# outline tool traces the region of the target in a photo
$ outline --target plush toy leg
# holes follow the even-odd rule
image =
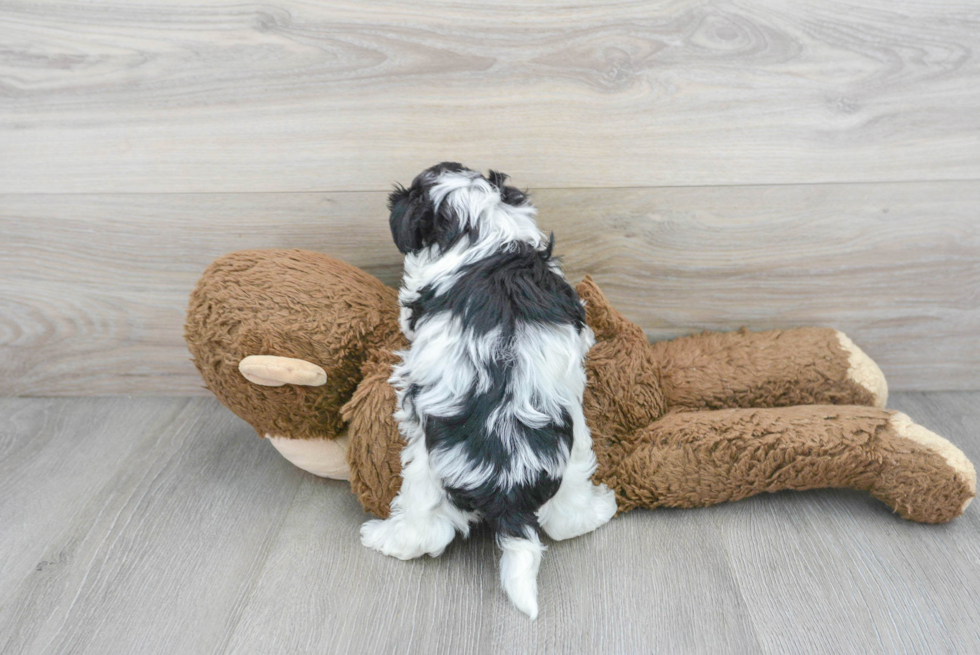
[[[363,379],[350,401],[342,408],[342,416],[348,424],[349,447],[347,453],[350,471],[351,488],[364,508],[376,516],[386,519],[389,515],[391,503],[400,489],[402,480],[402,454],[406,446],[393,415],[397,405],[395,390],[388,382],[393,366],[400,358],[393,351],[382,351],[362,366]]]
[[[829,328],[800,328],[760,332],[741,331],[726,333],[707,333],[651,344],[656,360],[661,363],[668,406],[689,409],[718,409],[728,407],[768,407],[822,404],[863,405],[883,408],[887,401],[887,385],[880,368],[843,333]]]
[[[925,523],[944,523],[961,514],[975,494],[976,474],[973,466],[962,452],[945,439],[912,422],[905,414],[867,407],[847,406],[805,406],[767,409],[735,409],[669,414],[639,435],[638,446],[620,460],[613,471],[600,471],[600,478],[615,489],[621,511],[637,507],[695,507],[736,500],[762,492],[824,488],[850,488],[869,491],[904,518]]]

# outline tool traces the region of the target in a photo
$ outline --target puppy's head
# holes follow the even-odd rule
[[[466,236],[471,244],[480,238],[481,233],[524,232],[538,234],[533,219],[533,208],[528,204],[526,195],[518,189],[505,185],[506,175],[492,170],[486,177],[455,162],[444,162],[428,169],[419,174],[408,188],[398,185],[389,196],[390,226],[395,244],[403,254],[415,253],[435,245],[442,251],[449,249]],[[515,230],[515,222],[529,222],[532,229]]]

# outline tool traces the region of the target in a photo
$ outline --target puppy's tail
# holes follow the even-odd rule
[[[532,523],[513,525],[512,521],[494,521],[497,535],[497,542],[503,552],[500,562],[500,575],[504,590],[515,607],[529,616],[533,621],[538,615],[537,591],[537,576],[545,547],[540,541],[536,525]]]

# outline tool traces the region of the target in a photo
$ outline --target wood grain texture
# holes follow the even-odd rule
[[[497,551],[486,529],[453,544],[441,558],[401,562],[362,548],[358,540],[359,525],[367,518],[344,482],[322,480],[294,469],[213,399],[28,399],[0,399],[0,411],[10,419],[0,431],[0,651],[7,653],[147,654],[548,652],[553,653],[897,653],[973,654],[980,650],[975,610],[980,602],[980,513],[973,507],[947,526],[928,526],[902,521],[867,495],[843,491],[779,493],[699,510],[636,510],[585,537],[549,545],[539,578],[542,613],[534,624],[510,607],[497,578]],[[893,405],[956,443],[975,461],[980,461],[980,392],[894,394]]]
[[[294,469],[254,437],[247,426],[208,399],[128,399],[33,401],[2,400],[4,410],[20,410],[11,441],[32,455],[26,465],[14,461],[15,479],[3,478],[17,493],[0,495],[0,513],[18,515],[15,531],[5,522],[2,541],[15,557],[4,562],[0,616],[0,653],[191,653],[222,652],[300,481]],[[64,420],[52,426],[40,408],[57,410]],[[114,463],[88,462],[94,453]],[[49,463],[60,449],[61,465]]]
[[[44,554],[74,517],[83,511],[92,497],[109,484],[127,460],[170,427],[182,403],[162,403],[151,400],[116,399],[95,405],[69,401],[28,403],[0,398],[0,413],[4,418],[0,436],[0,522],[5,536],[0,542],[0,560],[4,574],[0,584],[0,606],[5,605],[12,584],[20,580],[14,574],[24,574],[33,568],[38,572],[63,563],[70,553],[54,553],[54,557],[45,560]],[[120,422],[120,414],[130,412],[140,417],[138,423]]]
[[[980,604],[977,574],[980,557],[980,516],[971,506],[961,518],[942,526],[915,525],[882,511],[880,504],[865,495],[852,492],[823,491],[803,494],[783,493],[718,507],[711,517],[717,525],[764,652],[775,654],[792,652],[881,653],[974,653],[980,649],[980,632],[976,620],[976,609]],[[980,461],[980,396],[973,394],[902,394],[894,396],[890,405],[911,415],[915,421],[953,440],[973,462]]]
[[[541,190],[534,193],[543,229],[556,231],[558,248],[572,281],[591,273],[616,306],[655,338],[667,338],[697,331],[823,325],[843,329],[880,364],[894,389],[980,389],[980,246],[980,185],[968,181],[912,184],[827,185],[597,190]],[[181,338],[187,295],[205,267],[218,255],[242,248],[299,247],[322,251],[361,267],[396,286],[402,263],[388,232],[383,192],[320,194],[0,195],[0,393],[7,395],[174,394],[204,392]]]
[[[152,4],[122,0],[95,2],[4,2],[0,12],[0,192],[159,192],[380,190],[443,158],[504,169],[535,188],[980,179],[980,58],[976,54],[980,12],[975,3],[848,0],[789,4],[768,0],[745,5],[701,0],[601,3],[423,1],[214,3],[173,0]]]
[[[442,557],[405,563],[362,548],[357,529],[366,518],[353,496],[326,495],[320,481],[309,480],[300,491],[228,649],[228,654],[291,653],[460,653],[464,652],[637,653],[758,652],[759,646],[713,525],[685,520],[680,513],[631,515],[579,540],[550,544],[539,575],[541,616],[534,624],[510,606],[500,587],[496,563],[500,555],[488,530],[480,529],[469,540],[454,542]],[[330,593],[325,590],[351,590],[347,593]]]

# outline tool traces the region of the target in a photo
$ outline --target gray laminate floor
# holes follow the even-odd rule
[[[321,480],[292,467],[213,399],[169,398],[7,399],[0,404],[0,653],[411,653],[533,652],[646,653],[980,653],[980,506],[945,527],[903,522],[865,494],[836,491],[776,494],[702,510],[637,511],[619,518],[592,535],[550,547],[540,574],[541,617],[533,624],[508,605],[496,579],[496,552],[486,531],[452,545],[442,558],[401,563],[362,548],[357,529],[365,517],[345,483]],[[897,394],[890,404],[957,443],[975,462],[980,461],[980,393]]]

